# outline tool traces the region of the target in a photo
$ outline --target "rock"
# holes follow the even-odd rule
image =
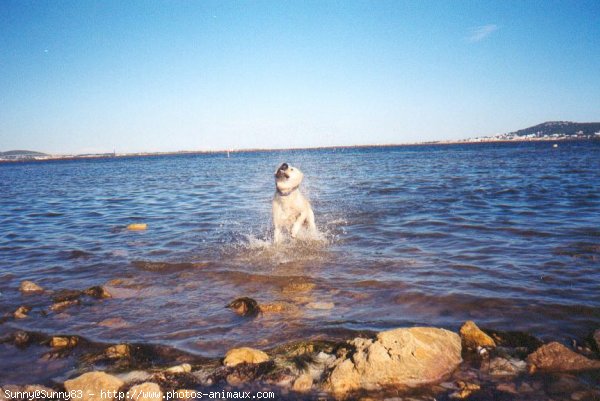
[[[31,307],[23,305],[23,306],[18,307],[13,314],[14,318],[17,319],[23,319],[28,317],[27,313],[28,314],[31,310]]]
[[[480,347],[494,348],[496,345],[494,340],[480,329],[473,321],[466,321],[460,329],[460,335],[464,345],[468,348],[474,350]]]
[[[313,383],[313,379],[311,375],[307,373],[300,375],[294,382],[292,388],[292,390],[299,392],[307,392],[311,390]]]
[[[53,348],[67,348],[67,347],[71,348],[76,346],[78,342],[78,338],[76,337],[62,337],[56,336],[51,338],[50,342],[50,346]]]
[[[600,329],[598,329],[594,332],[593,337],[596,347],[596,351],[600,353]]]
[[[588,390],[587,384],[578,377],[571,374],[560,373],[552,375],[549,379],[546,380],[546,387],[545,389],[548,394],[555,396],[562,396],[570,394],[575,392]]]
[[[127,400],[144,401],[163,401],[163,394],[158,384],[150,382],[146,382],[141,384],[131,387],[127,393],[126,398]]]
[[[8,401],[8,399],[5,395],[4,389],[1,386],[0,389],[0,401]]]
[[[515,395],[519,393],[518,392],[514,383],[501,383],[496,386],[497,390],[502,392],[511,394]]]
[[[84,291],[84,295],[85,294],[91,297],[99,299],[105,299],[112,298],[112,296],[108,290],[102,286],[95,286],[89,288]]]
[[[311,302],[306,305],[309,309],[324,310],[329,310],[334,308],[335,304],[332,302]]]
[[[526,382],[522,382],[519,387],[518,390],[519,393],[523,394],[527,393],[531,393],[535,392],[535,389],[533,387],[533,386]]]
[[[600,369],[600,361],[592,360],[574,352],[558,342],[552,342],[542,346],[527,357],[528,366],[531,373],[537,370],[552,371],[582,371],[587,370]]]
[[[29,294],[40,293],[44,291],[44,289],[40,286],[31,281],[26,280],[21,282],[19,289],[23,294]]]
[[[255,300],[247,297],[242,297],[236,299],[227,305],[226,307],[231,309],[237,314],[241,316],[255,316],[259,313],[259,309],[258,304]]]
[[[111,401],[115,399],[116,393],[124,383],[123,381],[111,375],[101,372],[88,372],[74,379],[65,381],[64,386],[67,392],[74,391],[82,391],[82,397],[77,399],[80,401]]]
[[[126,344],[119,344],[112,346],[108,347],[105,351],[105,355],[107,358],[114,359],[125,358],[130,356],[130,349],[128,345]]]
[[[171,367],[165,370],[165,372],[170,373],[189,373],[193,370],[190,364],[185,363],[183,364]]]
[[[515,376],[525,371],[526,369],[526,362],[514,359],[508,359],[497,357],[490,361],[489,366],[489,374],[493,376]]]
[[[481,388],[479,384],[473,383],[468,383],[463,381],[459,381],[455,384],[459,389],[448,396],[453,399],[464,399],[470,397],[472,393],[477,391]]]
[[[239,364],[244,363],[256,364],[268,361],[269,357],[265,352],[255,349],[247,347],[242,347],[240,348],[235,348],[228,351],[225,356],[223,363],[226,366],[235,366]]]
[[[18,347],[22,347],[28,345],[31,339],[30,335],[27,332],[23,331],[16,331],[13,336],[13,340],[14,344]]]
[[[502,346],[502,347],[513,348],[523,354],[522,357],[524,357],[538,348],[543,344],[540,340],[528,333],[515,331],[504,331],[486,330],[494,341],[497,347]]]
[[[348,343],[356,349],[348,355],[340,357],[336,362],[327,382],[327,387],[336,394],[344,394],[350,391],[361,389],[370,390],[376,390],[389,386],[406,386],[413,387],[438,382],[451,374],[461,362],[461,340],[458,334],[442,329],[422,327],[402,328],[379,333],[375,340],[360,338],[356,338]]]

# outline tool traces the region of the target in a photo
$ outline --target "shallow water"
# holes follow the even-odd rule
[[[493,329],[523,330],[547,339],[581,339],[600,326],[600,144],[596,142],[570,142],[553,149],[551,143],[488,144],[261,152],[203,155],[192,155],[0,164],[0,313],[9,313],[25,302],[35,307],[28,318],[0,323],[0,336],[17,328],[53,334],[74,334],[99,342],[144,342],[164,344],[201,355],[217,357],[233,346],[246,345],[265,349],[293,339],[322,336],[342,337],[355,330],[379,330],[398,326],[427,325],[456,329],[468,318]],[[277,247],[271,247],[270,203],[274,189],[273,172],[283,160],[299,167],[305,172],[304,193],[311,199],[323,240],[304,239]],[[23,297],[17,290],[21,280],[30,279],[49,289],[79,289],[106,284],[114,299],[94,301],[43,316],[44,296]],[[239,317],[223,306],[238,296],[250,296],[260,303],[285,302],[285,312],[264,314],[254,319]],[[0,347],[7,382],[27,371],[33,359],[26,352]],[[59,361],[33,373],[41,378],[59,377],[70,369]],[[126,225],[136,222],[148,223],[148,231],[127,232]]]

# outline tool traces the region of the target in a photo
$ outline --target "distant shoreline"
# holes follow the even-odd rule
[[[117,154],[79,155],[50,155],[42,157],[16,159],[12,160],[6,159],[0,159],[0,164],[6,163],[41,162],[52,161],[89,160],[144,157],[187,155],[200,155],[242,153],[275,152],[315,150],[356,149],[379,148],[410,147],[438,145],[465,145],[488,144],[522,143],[537,142],[596,142],[597,138],[562,138],[537,138],[510,140],[489,138],[478,138],[474,140],[434,141],[413,143],[383,144],[347,145],[333,146],[308,147],[286,148],[254,148],[230,150],[199,150],[183,151],[161,152],[141,152]]]

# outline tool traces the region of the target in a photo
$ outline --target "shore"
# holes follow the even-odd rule
[[[28,394],[35,399],[62,399],[66,391],[85,401],[113,400],[125,397],[145,400],[202,398],[203,394],[231,399],[246,392],[277,399],[446,400],[454,399],[479,400],[600,400],[600,329],[578,344],[544,343],[528,333],[500,331],[478,327],[475,322],[466,321],[457,333],[442,328],[424,327],[397,328],[380,332],[364,332],[342,339],[323,338],[294,341],[273,348],[257,349],[242,347],[232,349],[220,358],[207,358],[156,344],[132,343],[100,343],[64,333],[39,333],[10,328],[0,340],[1,345],[22,353],[37,355],[39,361],[61,363],[67,367],[64,376],[43,382],[27,379],[29,366],[23,366],[23,380],[17,384],[0,381],[0,401],[21,399]],[[101,303],[112,295],[102,286],[79,290],[49,291],[27,280],[19,287],[25,304],[2,319],[0,324],[12,326],[11,322],[33,317],[31,308],[25,305],[28,295],[47,296],[50,310],[66,310],[82,301]],[[262,305],[249,297],[231,301],[224,313],[235,313],[247,319],[258,319],[262,313],[278,313],[277,304]]]
[[[554,143],[561,142],[577,142],[598,141],[598,137],[553,137],[509,139],[505,138],[485,137],[472,139],[408,143],[386,144],[374,144],[339,146],[307,147],[289,148],[257,148],[226,150],[197,150],[165,152],[144,152],[122,153],[93,154],[79,155],[48,155],[37,157],[32,157],[12,159],[5,159],[0,157],[0,163],[38,162],[64,160],[79,160],[100,159],[169,156],[184,155],[202,155],[221,154],[228,155],[238,153],[272,152],[287,151],[320,150],[350,149],[383,148],[420,146],[443,145],[466,145],[488,143],[513,143],[546,142]]]

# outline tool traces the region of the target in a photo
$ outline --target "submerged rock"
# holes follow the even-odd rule
[[[536,370],[551,371],[578,371],[600,369],[600,361],[596,360],[592,360],[574,352],[565,346],[557,342],[552,342],[542,346],[527,357],[527,360],[530,372],[535,372]]]
[[[158,384],[150,382],[146,382],[141,384],[133,386],[129,390],[126,395],[126,400],[145,401],[163,401],[163,394]]]
[[[235,348],[228,351],[225,356],[223,363],[226,366],[235,366],[242,363],[256,364],[268,361],[269,357],[265,352],[255,349],[247,347],[243,347],[239,348]]]
[[[332,302],[311,302],[306,305],[306,307],[310,309],[321,310],[330,310],[334,308],[335,304]]]
[[[328,379],[328,388],[337,394],[344,394],[357,389],[377,390],[387,387],[413,387],[433,383],[440,381],[452,373],[462,361],[461,354],[461,340],[458,334],[442,329],[423,327],[402,328],[379,333],[375,339],[356,338],[348,343],[355,349],[351,353],[338,359]]]
[[[54,303],[59,303],[61,302],[77,300],[82,295],[82,291],[74,290],[59,290],[54,294],[53,299]]]
[[[260,312],[265,313],[274,313],[293,312],[298,310],[297,306],[291,303],[283,302],[271,302],[273,303],[260,304],[259,307]]]
[[[50,310],[54,312],[59,312],[67,308],[73,306],[78,305],[80,304],[80,300],[76,299],[72,300],[66,300],[58,302],[56,302],[50,306]]]
[[[460,329],[460,335],[464,345],[470,349],[476,349],[480,347],[494,348],[496,345],[495,341],[488,335],[481,330],[473,321],[466,321]]]
[[[40,286],[35,283],[34,282],[25,280],[21,282],[19,289],[23,294],[29,294],[40,293],[44,291],[44,289]]]
[[[526,371],[526,363],[523,361],[515,359],[507,359],[499,357],[496,357],[489,362],[489,374],[492,376],[515,376]]]
[[[282,293],[289,293],[308,292],[312,291],[316,286],[316,284],[308,281],[302,280],[294,280],[289,283],[282,288]]]
[[[64,382],[64,387],[68,392],[75,391],[81,391],[82,397],[77,399],[80,401],[111,401],[115,399],[116,393],[124,383],[123,381],[116,377],[102,372],[88,372],[74,379],[68,380]]]
[[[31,340],[31,336],[25,331],[18,331],[14,333],[13,337],[13,341],[16,347],[23,347],[29,344]]]
[[[237,314],[241,316],[256,316],[260,310],[257,302],[253,299],[246,297],[240,297],[229,303],[226,307],[231,309]]]
[[[28,317],[28,313],[30,312],[32,308],[28,306],[23,305],[23,306],[18,307],[13,314],[14,318],[17,319],[23,319]]]

